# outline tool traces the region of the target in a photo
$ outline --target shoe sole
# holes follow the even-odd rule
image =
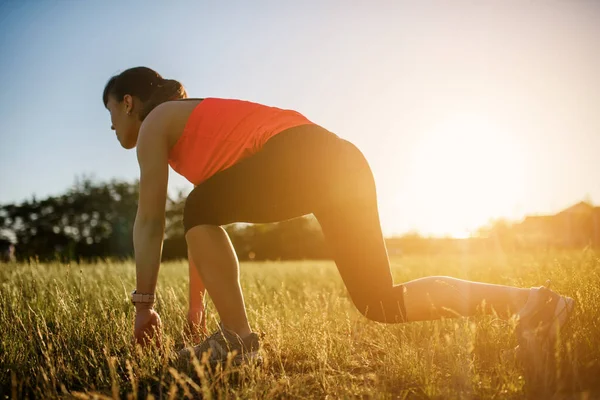
[[[258,366],[262,365],[263,359],[262,355],[257,351],[252,352],[247,352],[243,354],[239,354],[235,356],[231,359],[231,366],[238,367],[244,365],[254,365]],[[227,363],[227,359],[222,359],[220,360],[210,360],[208,361],[211,368],[216,368],[219,364],[224,368]]]
[[[251,352],[246,352],[243,354],[236,354],[231,360],[231,365],[235,366],[239,366],[243,364],[250,364],[261,365],[263,361],[263,358],[259,351],[255,351]],[[192,352],[188,348],[184,348],[176,353],[177,355],[177,359],[188,363],[192,360]],[[209,359],[208,364],[213,368],[219,365],[225,366],[227,362],[227,359]],[[198,360],[202,358],[197,356]]]
[[[243,354],[237,355],[232,359],[232,364],[237,366],[238,365],[245,364],[243,363],[253,364],[253,363],[258,365],[262,364],[263,360],[262,355],[257,351],[253,351],[255,352],[248,352]]]

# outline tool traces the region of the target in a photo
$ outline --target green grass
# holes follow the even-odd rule
[[[386,325],[367,320],[353,309],[333,262],[305,262],[242,263],[242,281],[250,320],[254,329],[264,333],[265,364],[260,368],[245,367],[212,374],[202,369],[186,376],[172,368],[168,357],[154,349],[141,354],[131,346],[134,311],[127,297],[135,281],[134,263],[70,265],[48,264],[0,264],[0,392],[7,397],[65,398],[144,397],[149,394],[157,398],[213,397],[218,398],[512,398],[535,397],[521,367],[509,358],[501,358],[501,352],[515,345],[512,325],[489,316],[393,325]],[[600,398],[600,258],[591,251],[562,253],[554,252],[516,255],[408,256],[391,260],[396,283],[428,275],[446,275],[480,281],[529,287],[543,284],[547,278],[553,279],[553,289],[574,297],[578,301],[577,311],[562,335],[556,354],[560,360],[553,372],[561,398]],[[187,299],[187,264],[181,262],[164,264],[160,271],[157,309],[162,317],[167,349],[173,349],[187,342],[184,332]],[[216,327],[217,315],[209,303],[209,329]]]

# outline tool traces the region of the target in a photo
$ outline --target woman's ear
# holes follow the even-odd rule
[[[123,99],[124,107],[125,105],[125,109],[124,111],[129,115],[130,115],[134,107],[134,100],[132,96],[128,94],[126,94]]]

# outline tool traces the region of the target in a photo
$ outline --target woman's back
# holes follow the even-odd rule
[[[181,133],[169,151],[169,164],[177,172],[196,185],[247,157],[259,151],[269,138],[289,128],[312,123],[308,119],[298,112],[241,100],[214,98],[193,100],[177,101],[194,105],[190,113],[188,104],[183,113],[189,112],[189,116]]]

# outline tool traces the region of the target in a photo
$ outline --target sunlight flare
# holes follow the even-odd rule
[[[413,153],[410,190],[416,192],[420,200],[418,212],[424,216],[423,233],[431,235],[443,235],[457,237],[465,237],[493,218],[510,215],[523,193],[524,185],[522,172],[526,166],[518,144],[502,132],[493,121],[489,121],[480,115],[459,114],[440,122],[418,142]]]

